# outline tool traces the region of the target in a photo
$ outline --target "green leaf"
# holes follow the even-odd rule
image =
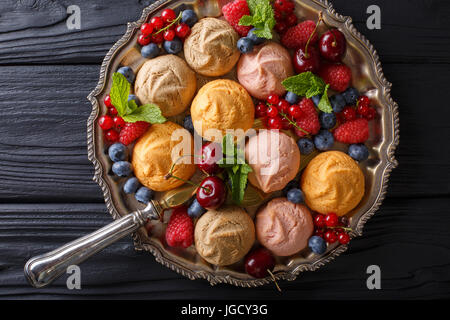
[[[237,172],[240,168],[241,167],[237,164],[235,164],[234,166],[233,164],[232,170],[235,175]]]
[[[222,146],[222,150],[225,155],[235,156],[235,154],[234,149],[235,151],[234,139],[232,135],[228,134],[227,134],[223,137]]]
[[[306,96],[308,99],[316,95],[322,94],[325,88],[325,82],[319,77],[310,72],[305,72],[298,75],[290,77],[286,79],[282,82],[283,85],[287,91],[291,91],[300,96]]]
[[[119,115],[119,116],[123,117],[126,113],[128,108],[128,97],[130,90],[130,84],[122,74],[115,72],[112,77],[113,83],[110,92],[111,102],[115,107]]]
[[[135,111],[138,107],[138,106],[135,101],[136,100],[129,100],[127,106],[128,106],[128,110],[127,110],[126,114],[129,114]]]
[[[127,122],[133,123],[139,121],[143,121],[148,122],[152,124],[157,123],[165,123],[166,119],[162,114],[160,109],[157,105],[153,104],[146,104],[136,109],[131,113],[122,117]]]
[[[254,21],[252,16],[245,15],[242,17],[241,18],[239,22],[239,25],[244,26],[253,26]]]
[[[259,37],[268,39],[272,39],[272,31],[276,23],[274,15],[273,7],[271,5],[270,0],[247,0],[251,16],[246,15],[242,17],[239,22],[239,25],[252,26],[256,28],[255,34]]]
[[[326,113],[332,113],[333,111],[331,104],[329,100],[327,91],[328,91],[329,86],[328,83],[325,87],[324,92],[322,96],[318,105],[319,110]]]
[[[246,174],[247,174],[253,171],[250,165],[246,163],[241,166],[241,171]]]

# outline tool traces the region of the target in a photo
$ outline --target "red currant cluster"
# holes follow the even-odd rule
[[[181,14],[177,17],[175,12],[171,9],[166,9],[162,11],[161,16],[156,16],[151,18],[150,22],[143,24],[140,29],[141,33],[138,38],[138,42],[141,46],[145,46],[151,43],[160,44],[165,40],[170,41],[174,40],[176,36],[177,37],[183,40],[188,36],[190,32],[190,28],[187,24],[183,23],[179,23],[181,18]]]
[[[98,119],[98,123],[100,127],[105,133],[105,139],[110,143],[114,143],[119,141],[119,133],[121,129],[125,126],[125,121],[121,117],[116,114],[118,114],[116,108],[112,105],[110,96],[108,94],[104,99],[104,103],[108,109],[108,113],[102,116]]]
[[[265,126],[270,129],[287,130],[295,129],[301,132],[305,133],[303,129],[299,127],[296,121],[301,119],[304,114],[299,105],[295,104],[291,105],[288,101],[284,99],[280,99],[279,95],[270,95],[267,99],[266,103],[262,102],[258,103],[255,110],[256,116],[257,118],[261,118]]]
[[[298,19],[294,12],[295,5],[294,2],[286,0],[275,0],[273,5],[275,18],[277,22],[275,26],[275,30],[280,34],[287,30],[288,28],[293,26],[297,24]]]
[[[318,214],[314,216],[315,235],[320,237],[330,244],[334,244],[337,240],[341,244],[348,244],[350,240],[349,234],[347,232],[351,230],[348,226],[349,221],[347,217],[343,216],[339,217],[334,213],[330,213],[326,215]]]
[[[340,123],[343,123],[357,119],[358,117],[367,119],[369,121],[375,118],[377,113],[376,109],[370,106],[371,102],[369,97],[363,95],[358,98],[356,107],[354,106],[347,106],[339,113],[337,113],[337,118]]]

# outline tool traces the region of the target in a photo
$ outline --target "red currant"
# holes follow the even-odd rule
[[[358,102],[357,105],[360,106],[365,106],[369,107],[370,105],[370,99],[366,96],[363,95],[358,98]]]
[[[264,103],[260,103],[256,106],[255,111],[256,117],[259,118],[265,117],[267,114],[267,108],[265,104]]]
[[[149,36],[145,36],[144,34],[140,34],[142,35],[139,35],[138,40],[139,45],[144,46],[149,45],[151,41],[151,37]]]
[[[163,35],[164,39],[164,40],[168,41],[172,41],[175,37],[176,34],[174,30],[171,30],[169,29],[165,31]]]
[[[336,227],[338,224],[338,215],[337,217],[336,213],[328,213],[325,218],[325,222],[327,227]]]
[[[162,43],[164,41],[164,37],[162,32],[156,34],[154,34],[151,36],[151,40],[153,43],[158,44]]]
[[[280,34],[281,34],[286,31],[288,27],[286,23],[287,22],[281,21],[279,21],[275,26],[275,30]]]
[[[293,26],[297,24],[298,20],[297,15],[296,17],[295,13],[292,13],[287,16],[285,22],[286,20],[286,22],[289,27]]]
[[[269,128],[271,129],[278,130],[282,129],[282,121],[280,117],[276,117],[274,118],[269,118],[267,123]]]
[[[348,217],[344,216],[340,216],[342,217],[339,217],[339,226],[347,227],[349,225],[349,221]]]
[[[190,31],[191,31],[189,26],[188,25],[184,23],[180,23],[176,28],[176,34],[180,39],[184,39],[185,38],[189,35]]]
[[[113,118],[114,126],[114,128],[118,129],[118,130],[122,129],[125,125],[125,121],[121,117],[117,116]]]
[[[317,236],[322,237],[323,239],[324,235],[324,231],[321,229],[317,229],[314,231],[314,235]]]
[[[105,96],[104,101],[105,106],[108,107],[112,107],[112,104],[110,95],[106,95],[108,96]]]
[[[273,104],[274,105],[278,104],[280,100],[278,95],[269,95],[267,99],[267,101],[269,104]]]
[[[303,115],[303,113],[301,109],[298,105],[291,105],[289,108],[288,112],[290,116],[297,120],[301,118]]]
[[[148,36],[146,35],[150,35],[153,31],[154,27],[151,23],[144,23],[141,27],[140,29],[142,34]]]
[[[352,107],[348,106],[343,109],[342,114],[345,121],[350,121],[355,120],[357,115],[355,109]]]
[[[174,11],[175,10],[169,9],[164,9],[161,14],[161,17],[163,21],[167,23],[171,22],[176,19],[176,15]]]
[[[273,118],[278,117],[278,110],[274,105],[273,107],[272,105],[267,108],[267,112],[266,113],[269,118]]]
[[[357,113],[360,115],[364,117],[370,112],[370,107],[366,105],[358,105],[357,109]]]
[[[285,101],[287,100],[281,99],[278,104],[278,110],[279,110],[284,113],[287,114],[290,106],[289,102]]]
[[[338,236],[336,232],[331,230],[327,230],[324,235],[324,239],[329,243],[331,244],[336,242],[338,240]]]
[[[369,120],[369,121],[374,119],[377,113],[375,109],[369,107],[369,110],[368,110],[366,115],[365,116],[366,119]]]
[[[107,141],[111,143],[115,143],[115,142],[119,141],[119,133],[117,131],[113,130],[109,130],[105,133],[105,137]]]
[[[113,105],[112,107],[108,108],[108,114],[112,116],[116,116],[118,114],[117,110]]]
[[[324,228],[326,225],[325,220],[325,216],[321,214],[317,214],[314,218],[314,225],[318,228]]]
[[[106,115],[103,115],[105,116],[101,116],[98,120],[98,123],[101,129],[104,130],[108,130],[112,128],[114,123],[113,124],[113,120],[110,116]]]
[[[339,243],[344,244],[348,244],[350,240],[350,238],[348,234],[344,232],[340,232],[342,233],[339,233],[338,237]]]
[[[156,31],[162,28],[164,24],[164,22],[161,17],[153,17],[150,21],[150,23],[153,27],[154,31]]]
[[[293,128],[293,127],[292,123],[286,118],[285,117],[281,118],[282,125],[282,129],[285,130],[289,130]]]

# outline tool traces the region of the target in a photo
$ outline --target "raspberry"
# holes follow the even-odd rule
[[[186,248],[192,245],[194,237],[194,226],[192,221],[187,212],[187,207],[183,206],[173,210],[173,212],[168,223],[165,235],[166,239],[168,245],[172,247],[179,247]]]
[[[302,113],[302,117],[297,120],[297,125],[308,132],[309,134],[314,135],[318,133],[320,129],[320,124],[317,112],[314,105],[313,100],[304,98],[299,104],[300,109]],[[297,129],[295,131],[298,136],[301,137],[306,135],[305,133]]]
[[[137,121],[139,122],[131,123],[126,123],[120,133],[120,137],[119,140],[122,144],[127,145],[131,144],[133,142],[143,134],[146,132],[149,126],[149,123],[142,121]]]
[[[227,21],[235,30],[240,36],[245,37],[249,31],[253,27],[249,26],[239,26],[239,22],[243,15],[250,15],[250,11],[246,0],[236,0],[230,3],[229,3],[222,8],[222,12],[224,17]]]
[[[334,132],[334,136],[337,141],[348,144],[352,144],[363,143],[368,140],[369,136],[369,131],[368,122],[365,118],[360,118],[355,120],[347,122],[339,126]]]
[[[314,31],[316,26],[315,22],[311,20],[306,21],[302,22],[297,25],[290,28],[284,33],[281,39],[282,44],[288,48],[294,49],[303,48],[306,44],[309,38]],[[311,39],[310,44],[314,44],[318,42],[318,36],[316,31]]]
[[[331,89],[336,91],[341,92],[345,91],[349,86],[351,82],[352,78],[352,74],[350,68],[344,64],[323,64],[319,72],[320,77],[328,84],[330,84]]]

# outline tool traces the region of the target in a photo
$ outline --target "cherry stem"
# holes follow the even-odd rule
[[[332,36],[333,36],[334,40],[332,44],[333,47],[336,47],[337,45],[337,41],[336,37],[333,32],[331,32]],[[329,30],[331,31],[335,28],[330,27],[323,19],[322,21]]]
[[[181,159],[185,157],[190,157],[195,156],[197,155],[182,155],[184,156],[180,156],[172,165],[168,174],[163,177],[167,180],[171,178],[175,178],[176,179],[192,185],[203,189],[208,193],[212,192],[211,191],[210,188],[204,187],[189,180],[186,180],[181,178],[174,175],[173,176],[173,171],[175,166]],[[196,157],[200,157],[202,156],[198,156]]]
[[[315,28],[311,34],[305,46],[305,53],[304,51],[305,58],[307,58],[308,60],[309,56],[307,51],[308,49],[308,47],[313,37],[317,30],[319,25],[323,20],[323,16],[322,12],[319,12],[319,19],[317,23],[316,24]]]
[[[171,23],[166,26],[163,28],[162,28],[156,32],[145,37],[143,38],[148,38],[148,37],[156,35],[168,29],[180,20],[182,16],[182,12],[180,12],[178,16],[178,17],[171,21]]]
[[[336,226],[338,227],[328,227],[326,228],[333,229],[342,229],[348,232],[354,231],[351,229],[353,228],[347,227],[342,227]]]
[[[269,273],[275,284],[275,285],[279,292],[282,292],[281,288],[279,286],[273,273],[268,269],[267,270],[268,274]]]

